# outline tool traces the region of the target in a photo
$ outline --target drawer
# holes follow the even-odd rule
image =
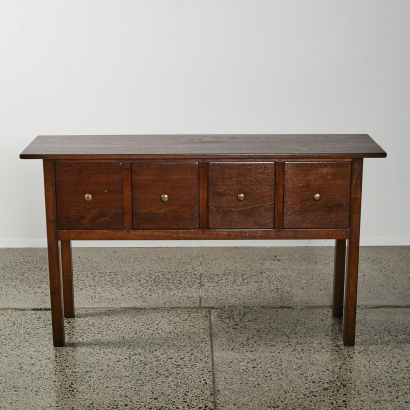
[[[225,163],[215,163],[209,163],[208,178],[208,194],[209,228],[220,229],[266,229],[274,227],[274,198],[275,164],[267,162]]]
[[[285,166],[284,205],[284,228],[315,228],[344,229],[349,227],[350,184],[351,174],[351,162],[296,163],[288,162]],[[321,196],[320,200],[314,200],[315,193]]]
[[[60,162],[55,164],[57,209],[58,229],[123,229],[124,225],[123,208],[124,210],[123,199],[122,164],[111,162],[77,163]],[[86,194],[90,195],[89,201],[85,200]]]
[[[132,186],[133,208],[133,229],[192,229],[199,228],[199,194],[198,163],[157,163],[140,162],[132,164]]]

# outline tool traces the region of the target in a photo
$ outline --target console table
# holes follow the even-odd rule
[[[74,318],[74,299],[72,275],[71,240],[245,239],[335,239],[335,254],[332,316],[343,317],[343,345],[354,345],[355,333],[363,158],[386,157],[386,152],[367,135],[322,135],[146,135],[124,136],[39,136],[20,154],[21,159],[43,159],[52,322],[54,346],[65,346],[64,318]]]

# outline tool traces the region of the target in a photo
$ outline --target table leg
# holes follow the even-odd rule
[[[333,297],[332,313],[334,317],[343,317],[343,301],[344,291],[345,269],[346,243],[346,239],[339,239],[341,240],[336,240],[335,245],[334,270]]]
[[[363,159],[355,159],[352,163],[351,193],[350,208],[350,223],[347,256],[346,282],[345,287],[345,303],[344,310],[343,339],[344,345],[351,346],[355,345],[355,333],[356,317],[357,295],[359,252],[360,230],[360,221],[362,182],[362,175]]]
[[[48,243],[49,278],[50,286],[51,306],[53,337],[54,346],[59,347],[65,345],[64,330],[63,304],[61,280],[61,276],[59,258],[59,245],[57,240],[49,240]]]
[[[55,193],[55,181],[54,162],[50,160],[44,160],[43,163],[44,174],[45,194],[47,229],[48,255],[50,292],[51,300],[52,330],[53,328],[53,343],[55,347],[65,346],[64,327],[63,304],[60,264],[59,251],[59,242],[56,237],[57,227],[57,219]]]
[[[358,273],[359,246],[349,240],[348,249],[348,258],[346,276],[345,303],[345,307],[343,329],[343,339],[344,345],[351,346],[355,345],[355,333],[356,315],[357,295]]]
[[[67,240],[61,240],[61,259],[62,269],[63,289],[64,311],[64,316],[67,318],[74,318],[74,292],[73,287],[72,264],[71,241]]]

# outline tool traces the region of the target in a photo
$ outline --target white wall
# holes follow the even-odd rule
[[[365,159],[362,229],[362,245],[410,245],[409,190],[410,165],[408,161],[410,126],[410,2],[406,0],[349,0],[339,1],[317,0],[236,0],[130,0],[12,1],[0,0],[0,247],[45,246],[45,224],[41,160],[19,160],[18,155],[37,134],[231,133],[368,133],[388,152],[387,159]]]

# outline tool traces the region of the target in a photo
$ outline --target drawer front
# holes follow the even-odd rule
[[[123,201],[122,164],[109,162],[83,163],[63,163],[55,163],[58,229],[124,229]],[[92,196],[87,197],[88,201],[84,198],[87,194]]]
[[[351,162],[327,163],[285,163],[284,208],[284,228],[342,229],[349,228],[350,183],[351,175]]]
[[[198,163],[132,163],[133,229],[194,229],[199,228],[199,196]]]
[[[241,163],[209,163],[208,178],[209,229],[268,229],[274,227],[274,198],[275,164],[267,162]]]

